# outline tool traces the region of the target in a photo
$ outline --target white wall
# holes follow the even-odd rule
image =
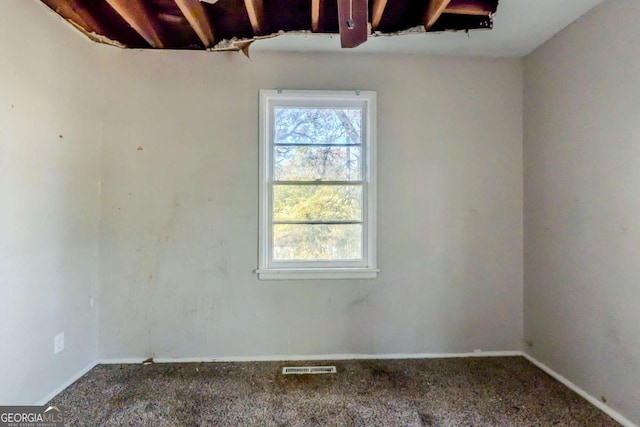
[[[529,56],[525,64],[525,339],[531,343],[528,352],[596,397],[604,397],[609,405],[636,423],[640,423],[640,186],[640,27],[640,2],[636,0],[619,0],[604,3]]]
[[[36,1],[2,0],[0,4],[0,355],[0,404],[34,404],[97,357],[97,310],[89,309],[89,298],[97,293],[100,150],[100,120],[97,107],[96,47],[72,31]],[[53,336],[61,331],[65,332],[66,350],[53,356]]]
[[[195,357],[364,353],[466,352],[475,350],[520,350],[522,334],[522,71],[520,60],[449,59],[434,57],[257,53],[251,61],[239,54],[107,50],[103,98],[109,107],[104,120],[100,297],[100,356],[104,358],[137,357]],[[258,161],[257,133],[259,88],[322,89],[364,89],[378,92],[379,197],[378,256],[381,273],[377,280],[260,282],[252,271],[257,267]]]

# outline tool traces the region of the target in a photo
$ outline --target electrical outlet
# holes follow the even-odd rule
[[[64,333],[60,333],[54,337],[54,354],[56,354],[64,350]]]
[[[93,308],[94,306],[94,298],[92,297],[90,297],[89,302],[90,308]]]

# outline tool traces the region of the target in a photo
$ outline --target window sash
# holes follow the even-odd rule
[[[328,185],[359,185],[363,187],[362,204],[362,220],[356,221],[349,220],[329,221],[277,221],[273,219],[274,210],[273,201],[273,190],[274,182],[270,182],[269,201],[268,207],[269,211],[268,221],[269,223],[268,232],[268,265],[272,267],[281,268],[315,267],[322,268],[334,267],[338,268],[343,267],[368,267],[368,246],[370,235],[367,227],[369,218],[368,205],[367,183],[362,181],[355,184],[351,181],[337,181]],[[276,260],[274,256],[274,238],[273,233],[274,225],[285,225],[288,224],[306,224],[310,225],[335,224],[363,224],[362,228],[361,245],[362,249],[360,258],[356,259],[314,260]],[[325,182],[319,181],[301,181],[302,185],[325,185]],[[284,185],[296,185],[288,181],[284,181]]]

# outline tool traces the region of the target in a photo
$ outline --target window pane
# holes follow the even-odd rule
[[[290,146],[274,146],[274,180],[278,181],[293,180],[361,180],[361,155],[362,151],[360,146],[347,147],[341,146],[328,147]]]
[[[274,144],[361,144],[362,110],[357,108],[315,108],[293,107],[275,107],[274,112]]]
[[[293,260],[356,260],[362,258],[362,224],[317,225],[301,224],[273,225],[273,258],[278,261]]]
[[[362,195],[363,189],[361,185],[345,186],[317,185],[273,185],[273,221],[358,221],[362,219]]]

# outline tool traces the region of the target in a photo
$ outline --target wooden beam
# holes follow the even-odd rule
[[[252,28],[255,35],[260,35],[265,32],[264,15],[264,8],[262,0],[244,0],[245,7],[247,11]]]
[[[444,13],[455,14],[467,15],[484,16],[488,16],[495,12],[495,8],[492,7],[486,3],[481,1],[475,0],[454,0],[445,8]]]
[[[311,9],[311,24],[312,32],[319,32],[320,24],[320,18],[321,0],[312,0]]]
[[[426,30],[430,29],[440,17],[444,11],[451,1],[452,0],[430,0],[424,17],[424,25]]]
[[[154,48],[163,48],[164,46],[160,36],[160,29],[158,24],[145,7],[141,0],[106,0],[111,7]]]
[[[372,11],[372,27],[375,31],[379,27],[383,14],[387,4],[387,0],[373,0]]]
[[[102,35],[106,35],[104,29],[98,20],[96,20],[90,12],[77,0],[43,0],[47,6],[67,20],[72,22],[86,31],[90,33],[94,33]]]
[[[338,14],[341,45],[344,48],[353,48],[358,46],[367,40],[369,31],[368,26],[368,0],[338,0]]]
[[[208,17],[204,8],[199,0],[175,0],[175,2],[206,48],[211,47],[214,43],[214,34]]]

